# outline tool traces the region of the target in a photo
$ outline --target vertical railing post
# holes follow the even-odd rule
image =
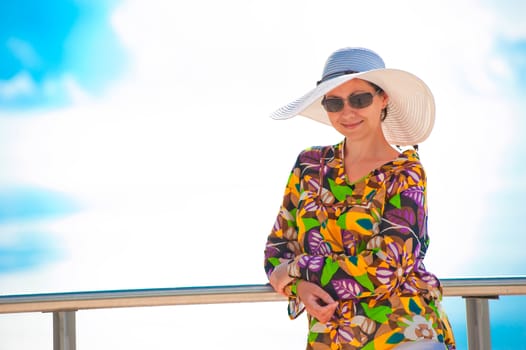
[[[76,350],[76,311],[57,311],[53,313],[53,350]]]
[[[491,350],[490,322],[489,319],[489,306],[488,299],[494,299],[499,297],[465,297],[466,301],[466,306],[468,349],[471,350]]]

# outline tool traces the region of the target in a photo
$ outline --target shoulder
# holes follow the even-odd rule
[[[322,158],[325,159],[330,159],[334,158],[338,151],[341,147],[341,143],[335,145],[317,146],[311,146],[306,148],[300,152],[297,158],[297,165],[304,164],[320,164]]]
[[[426,184],[426,176],[424,168],[416,151],[411,149],[412,150],[407,150],[400,154],[398,158],[392,162],[391,174],[388,189],[388,193],[394,194],[399,193],[412,187],[419,187],[425,190]]]
[[[418,176],[420,173],[420,177],[425,177],[425,173],[424,168],[420,160],[418,153],[414,150],[410,149],[412,150],[407,150],[400,154],[400,155],[393,163],[393,172],[396,173],[409,173],[407,174],[416,173],[413,175]]]

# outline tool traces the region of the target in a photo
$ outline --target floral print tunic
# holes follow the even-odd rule
[[[398,158],[383,165],[355,183],[349,183],[344,168],[343,155],[344,141],[334,146],[312,147],[301,152],[291,173],[286,188],[283,203],[268,239],[265,251],[265,271],[269,277],[274,267],[291,258],[289,269],[298,278],[318,284],[340,303],[329,323],[322,323],[309,315],[309,332],[307,349],[377,349],[393,349],[401,343],[418,340],[431,339],[445,344],[448,350],[455,349],[452,331],[447,318],[441,309],[442,288],[437,277],[426,270],[423,261],[429,242],[427,230],[426,177],[416,151],[408,150],[400,154]],[[292,319],[297,317],[304,309],[293,288],[289,288],[289,314]]]

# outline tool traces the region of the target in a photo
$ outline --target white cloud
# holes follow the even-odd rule
[[[244,187],[257,183],[273,190],[255,204],[263,215],[272,216],[280,198],[285,179],[298,151],[309,145],[336,142],[341,138],[328,127],[301,119],[283,122],[269,121],[266,115],[274,109],[305,92],[318,78],[328,53],[340,46],[353,45],[373,47],[385,56],[388,66],[411,70],[429,83],[437,98],[438,113],[436,129],[429,142],[423,145],[423,161],[429,169],[434,221],[431,231],[440,249],[434,249],[440,256],[451,237],[462,231],[465,245],[478,233],[477,225],[449,215],[451,196],[471,203],[474,215],[485,215],[487,194],[493,189],[466,188],[461,195],[453,191],[458,177],[452,168],[484,174],[487,179],[498,179],[498,167],[486,168],[487,157],[497,162],[513,134],[513,119],[498,129],[492,127],[492,117],[506,108],[506,99],[494,96],[496,89],[490,74],[506,72],[491,52],[497,22],[494,15],[476,2],[422,4],[414,0],[403,6],[387,1],[382,4],[382,11],[373,11],[373,4],[336,1],[329,7],[339,8],[328,17],[320,14],[319,4],[314,2],[265,2],[187,3],[183,5],[162,1],[147,2],[132,0],[123,3],[111,19],[131,55],[132,67],[128,75],[101,100],[90,98],[73,80],[64,78],[60,83],[67,85],[78,103],[73,108],[47,114],[18,124],[16,133],[21,136],[10,143],[20,157],[11,165],[13,178],[31,183],[45,184],[71,192],[93,204],[111,210],[124,206],[130,211],[152,210],[148,202],[178,211],[169,198],[192,196],[194,186],[208,181],[241,185],[241,193],[234,186],[229,197],[221,197],[235,207],[236,199],[244,196]],[[470,157],[449,157],[447,169],[442,166],[442,154],[454,154],[464,150]],[[141,200],[121,202],[130,190]],[[194,158],[204,163],[200,171],[184,171],[195,167]],[[444,271],[452,271],[458,263],[439,264]],[[258,169],[248,178],[243,175],[243,169]],[[374,21],[368,16],[354,16],[355,13],[375,13]],[[262,227],[256,234],[266,234],[268,229]],[[465,21],[465,13],[470,13],[470,24]],[[493,147],[486,147],[491,136]],[[464,253],[466,262],[472,257]],[[486,40],[471,40],[482,36]]]
[[[93,99],[88,92],[84,90],[72,75],[67,72],[61,76],[55,77],[49,77],[38,83],[36,82],[28,71],[24,70],[19,73],[9,80],[5,81],[0,81],[0,99],[9,102],[21,98],[25,98],[32,99],[36,102],[47,103],[47,99],[67,99],[78,108],[80,105],[85,104]],[[14,112],[13,113],[22,114],[25,112]]]
[[[188,189],[211,178],[215,181],[249,186],[253,183],[266,183],[273,193],[258,210],[272,213],[280,197],[284,180],[297,152],[308,145],[336,142],[341,138],[327,127],[303,120],[277,122],[266,119],[269,112],[305,92],[319,78],[326,55],[339,46],[353,45],[372,47],[383,55],[388,66],[406,69],[422,77],[431,87],[437,98],[437,124],[431,139],[422,146],[423,160],[429,172],[434,238],[437,255],[442,254],[451,238],[464,231],[460,245],[467,244],[480,230],[476,224],[485,213],[487,200],[497,184],[464,188],[460,194],[454,190],[459,175],[450,169],[484,174],[485,179],[499,179],[499,155],[505,152],[515,136],[513,111],[495,83],[495,76],[506,77],[510,70],[492,50],[502,24],[500,14],[482,6],[479,1],[427,3],[409,1],[403,5],[387,1],[377,4],[334,1],[327,7],[339,9],[326,15],[317,2],[292,1],[242,2],[238,1],[181,3],[132,0],[122,3],[112,17],[112,23],[129,51],[132,65],[128,75],[101,100],[91,98],[69,77],[57,82],[68,87],[77,104],[73,108],[47,114],[18,125],[17,132],[21,137],[10,144],[20,157],[12,165],[12,178],[46,184],[73,192],[92,203],[102,199],[117,209],[124,193],[132,189],[140,199],[134,210],[144,210],[142,203],[153,202],[160,192],[174,197],[181,193],[178,183],[189,184]],[[452,195],[462,202],[470,202],[474,217],[468,222],[462,217],[449,215]],[[206,169],[197,173],[181,171],[194,154],[202,155]],[[271,184],[267,172],[257,172],[245,179],[240,173],[246,167],[274,169]],[[466,153],[468,157],[449,157],[447,167],[443,168],[443,154]],[[452,271],[459,264],[452,262],[447,266],[440,264],[441,269]],[[232,202],[243,193],[233,191]],[[493,127],[498,114],[499,128]],[[50,82],[48,93],[55,91]],[[494,166],[487,168],[488,158]],[[465,262],[472,257],[464,254]]]
[[[31,77],[27,72],[23,71],[16,75],[11,79],[7,81],[0,81],[0,98],[7,100],[11,100],[20,96],[28,96],[32,94],[36,91],[36,87],[35,83]]]
[[[431,87],[437,98],[437,125],[430,141],[423,145],[423,158],[430,174],[430,193],[433,206],[433,253],[441,261],[435,266],[445,273],[453,273],[464,262],[466,267],[477,252],[459,254],[460,261],[443,262],[441,258],[454,236],[459,247],[471,244],[482,228],[479,224],[486,213],[488,198],[498,185],[500,155],[506,152],[514,136],[514,112],[506,96],[500,95],[495,76],[505,78],[509,70],[493,51],[502,22],[499,13],[481,5],[479,1],[422,3],[417,1],[350,4],[344,1],[334,1],[320,8],[319,2],[228,2],[206,4],[207,11],[202,11],[203,2],[170,7],[163,0],[151,6],[138,1],[128,1],[115,16],[114,23],[136,59],[135,83],[150,86],[150,97],[155,104],[154,110],[171,110],[176,118],[182,114],[189,131],[185,136],[209,140],[200,145],[202,154],[208,152],[207,144],[223,145],[241,140],[232,130],[241,120],[250,118],[255,125],[271,111],[305,92],[318,78],[327,55],[336,48],[349,45],[371,47],[383,55],[388,66],[409,70],[422,77]],[[301,146],[334,142],[340,138],[316,123],[294,124],[289,121],[266,125],[250,138],[251,154],[263,155],[281,147],[294,150],[274,157],[283,164],[277,172],[275,186],[281,186],[279,172],[289,167]],[[460,191],[456,190],[459,173],[482,174],[492,184],[466,186]],[[468,221],[464,216],[450,214],[452,204],[459,207],[468,202],[473,216]],[[217,134],[217,128],[203,129],[203,123],[223,128],[232,135],[228,140]],[[450,154],[446,168],[442,160],[444,154]],[[285,130],[283,138],[265,135],[279,135],[279,130]],[[500,128],[494,128],[497,114]],[[494,166],[486,166],[489,158]],[[133,88],[133,84],[126,83],[126,88]],[[459,152],[468,156],[454,156]]]
[[[26,41],[20,39],[15,37],[10,37],[6,42],[7,47],[11,52],[20,62],[24,67],[31,68],[38,68],[41,64],[41,60],[37,53],[34,49],[31,44]]]
[[[486,2],[485,3],[489,6],[489,10],[493,13],[497,21],[496,28],[499,34],[512,39],[526,38],[526,27],[524,24],[524,15],[526,12],[526,2],[519,0],[509,0],[507,1],[491,0]]]

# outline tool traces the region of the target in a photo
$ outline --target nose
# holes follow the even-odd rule
[[[355,108],[351,107],[348,101],[346,100],[345,99],[343,108],[341,112],[343,116],[350,116],[354,115],[356,111]]]

